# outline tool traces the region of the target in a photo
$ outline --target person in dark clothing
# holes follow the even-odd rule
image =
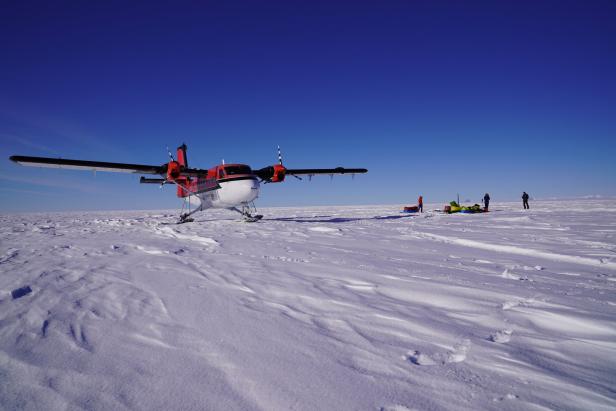
[[[524,191],[522,195],[523,205],[524,209],[528,209],[530,208],[528,203],[529,197],[529,195],[525,192]]]
[[[420,195],[418,199],[418,207],[421,213],[423,213],[423,197]]]
[[[484,211],[488,211],[489,207],[490,197],[488,193],[486,193],[483,198],[484,207]]]

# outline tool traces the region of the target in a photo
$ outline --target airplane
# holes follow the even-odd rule
[[[284,181],[286,176],[292,176],[301,180],[301,176],[308,176],[310,180],[314,175],[323,174],[329,175],[366,173],[368,170],[364,168],[347,168],[339,167],[328,169],[290,169],[283,166],[280,147],[278,147],[278,163],[255,170],[244,164],[227,164],[223,163],[207,169],[189,168],[187,158],[187,146],[183,143],[176,151],[177,161],[169,151],[170,162],[160,165],[146,165],[28,156],[15,155],[10,157],[11,161],[26,166],[69,169],[158,175],[163,178],[147,178],[141,175],[140,184],[157,184],[161,186],[168,184],[176,184],[176,196],[184,200],[178,224],[194,221],[191,216],[197,212],[212,208],[229,209],[240,213],[247,222],[259,221],[264,216],[251,213],[257,210],[253,202],[258,196],[261,183],[279,183]]]

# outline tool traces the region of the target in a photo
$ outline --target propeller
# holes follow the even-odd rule
[[[176,177],[179,177],[181,168],[177,161],[174,158],[168,146],[166,147],[170,161],[167,165],[167,175],[163,183],[161,183],[161,188],[166,183],[175,182]]]
[[[277,148],[278,158],[278,163],[255,171],[255,174],[261,179],[264,184],[275,182],[283,182],[285,175],[285,168],[283,164],[282,156],[280,147],[278,144]]]

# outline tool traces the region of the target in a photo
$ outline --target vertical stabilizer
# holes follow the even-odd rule
[[[177,159],[177,163],[179,164],[181,169],[187,168],[188,167],[186,150],[187,152],[187,147],[184,142],[181,146],[177,147],[176,155]],[[178,183],[177,188],[177,197],[185,197],[190,196],[190,192],[185,189],[190,183],[190,179],[185,177],[181,177],[177,179]]]
[[[177,148],[177,162],[181,165],[179,166],[188,167],[186,149],[187,151],[187,147],[186,144],[183,144]]]

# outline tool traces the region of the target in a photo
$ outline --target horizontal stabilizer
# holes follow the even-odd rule
[[[180,171],[182,176],[193,177],[206,177],[208,173],[208,170],[191,168],[184,168]]]
[[[140,179],[140,183],[143,184],[163,184],[167,181],[165,179],[161,178],[147,178],[142,176]]]

